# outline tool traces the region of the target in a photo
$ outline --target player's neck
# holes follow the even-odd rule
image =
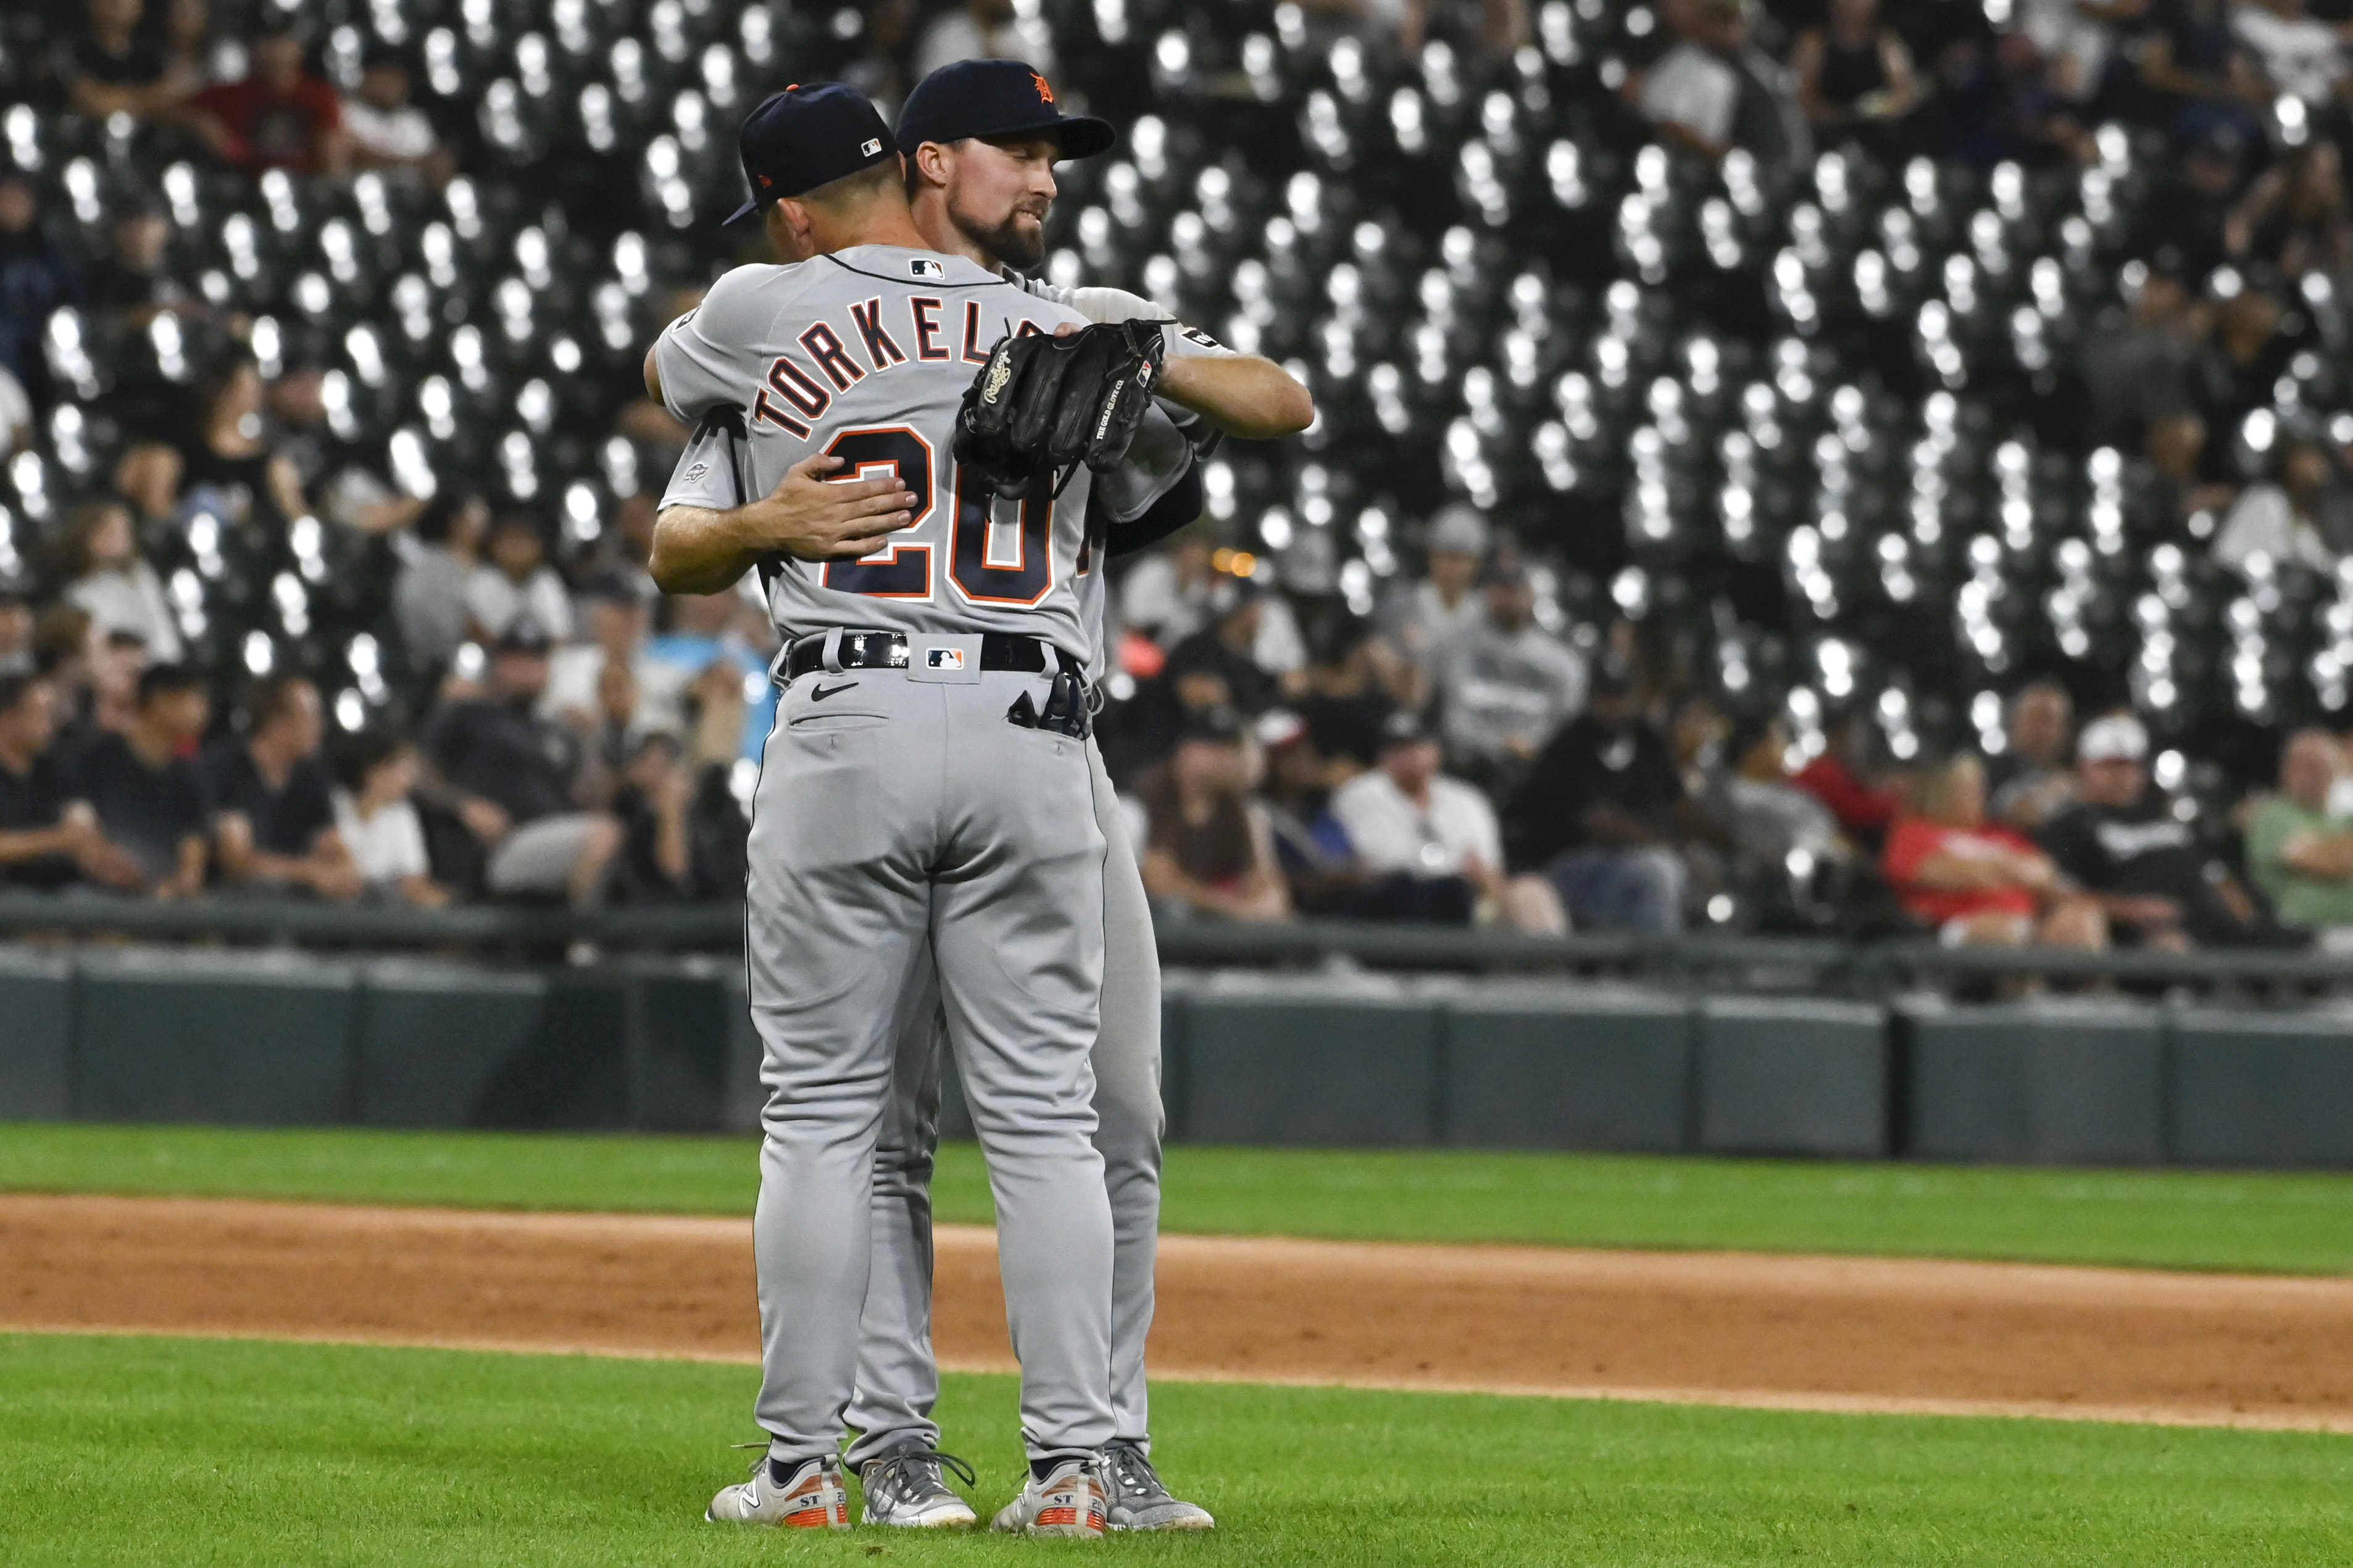
[[[903,205],[872,208],[842,224],[839,236],[819,233],[817,237],[820,252],[856,246],[881,245],[919,249],[934,248]]]
[[[1005,263],[990,253],[949,217],[944,200],[928,189],[917,195],[911,203],[911,218],[923,236],[926,247],[938,252],[968,259],[993,275],[1002,274]]]

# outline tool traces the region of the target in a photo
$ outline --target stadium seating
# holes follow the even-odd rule
[[[1337,588],[1360,611],[1411,556],[1410,519],[1457,495],[1488,508],[1546,561],[1547,616],[1609,609],[1662,621],[1729,708],[1817,714],[1825,702],[1873,714],[1898,758],[1975,738],[2022,670],[2066,667],[2142,710],[2168,751],[2235,757],[2212,737],[2342,710],[2353,662],[2353,583],[2272,564],[2242,584],[2210,566],[2202,542],[2151,510],[2138,455],[2082,447],[2070,423],[2067,367],[2085,325],[2118,300],[2162,148],[2149,132],[2102,127],[2097,163],[2078,171],[1880,163],[1849,146],[1778,173],[1737,152],[1715,171],[1669,155],[1609,86],[1630,11],[1604,0],[1543,0],[1529,47],[1483,67],[1440,40],[1408,58],[1330,32],[1295,4],[1043,0],[1069,89],[1124,123],[1115,154],[1064,169],[1049,272],[1147,291],[1224,340],[1291,362],[1316,393],[1321,418],[1301,444],[1222,457],[1208,493],[1235,542],[1270,559],[1336,562]],[[657,485],[667,456],[617,431],[642,350],[675,294],[739,255],[713,220],[739,198],[732,127],[765,91],[840,70],[862,50],[857,11],[691,0],[270,0],[318,38],[326,70],[350,81],[366,48],[401,50],[429,109],[469,131],[463,174],[442,190],[369,174],[347,182],[228,174],[174,135],[34,107],[62,8],[14,10],[0,29],[5,153],[89,255],[125,198],[159,201],[171,217],[173,266],[217,312],[247,315],[259,355],[323,363],[335,429],[411,489],[459,484],[556,510],[575,544],[595,538],[622,492]],[[388,623],[382,546],[313,527],[285,539],[233,538],[202,514],[152,545],[195,644],[223,671],[285,657],[369,705],[401,701],[410,671]],[[58,404],[0,483],[16,551],[28,553],[134,438],[155,390],[185,385],[224,333],[214,319],[167,316],[136,331],[68,309],[45,339]],[[2346,312],[2317,275],[2305,285],[2311,347],[2241,430],[2216,433],[2252,471],[2289,431],[2343,416]],[[2211,813],[2240,781],[2190,767],[2182,781]],[[260,6],[220,4],[216,25],[233,37]]]

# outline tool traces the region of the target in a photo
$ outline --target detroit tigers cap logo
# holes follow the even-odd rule
[[[1042,103],[1050,104],[1055,102],[1054,95],[1047,80],[1042,75],[1033,71],[1031,74],[1034,86]]]
[[[962,670],[965,667],[965,654],[962,648],[935,647],[926,650],[927,665],[932,669]]]
[[[945,275],[944,265],[938,261],[927,258],[911,258],[908,264],[912,277],[917,279],[944,279]]]

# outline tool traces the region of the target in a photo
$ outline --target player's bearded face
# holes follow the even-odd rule
[[[1050,167],[1056,150],[1051,142],[1021,142],[1000,144],[977,140],[965,148],[945,205],[950,219],[964,235],[1006,264],[1023,270],[1038,267],[1044,255],[1043,226],[1055,192]]]

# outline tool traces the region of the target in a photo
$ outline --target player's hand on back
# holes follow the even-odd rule
[[[882,549],[890,532],[909,525],[917,499],[894,475],[871,479],[829,477],[843,466],[843,458],[819,453],[794,464],[767,496],[745,508],[744,521],[773,552],[806,561],[856,560]]]

